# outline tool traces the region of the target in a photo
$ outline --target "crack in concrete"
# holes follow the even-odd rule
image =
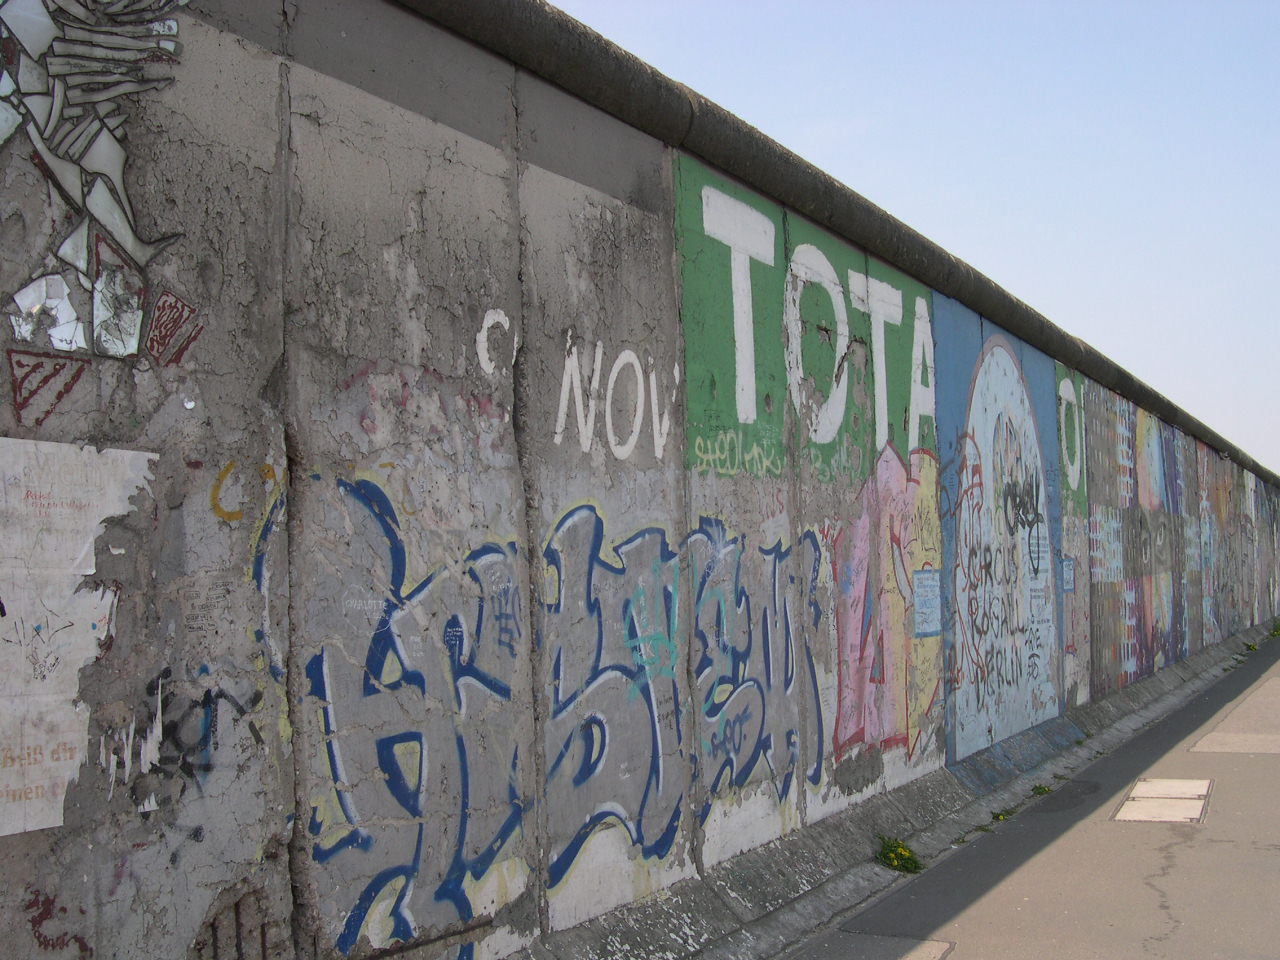
[[[1163,956],[1163,952],[1157,952],[1156,947],[1170,942],[1184,923],[1174,916],[1170,893],[1156,881],[1162,881],[1171,875],[1177,864],[1177,848],[1189,846],[1195,835],[1194,828],[1176,824],[1173,829],[1179,837],[1157,848],[1161,858],[1161,865],[1159,870],[1144,877],[1143,883],[1157,895],[1157,908],[1164,916],[1169,928],[1165,933],[1144,938],[1143,945],[1144,952],[1155,956]]]

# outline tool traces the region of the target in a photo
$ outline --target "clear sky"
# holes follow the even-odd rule
[[[1274,288],[1280,268],[1280,0],[844,0],[797,0],[789,4],[743,0],[560,0],[556,5],[663,72],[723,106],[907,223],[1121,365],[1273,470],[1280,472],[1280,309]]]

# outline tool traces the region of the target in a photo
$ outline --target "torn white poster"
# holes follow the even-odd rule
[[[129,513],[131,496],[147,487],[153,454],[0,437],[0,471],[4,480],[0,495],[0,836],[61,825],[67,784],[76,778],[87,746],[88,709],[77,701],[80,668],[99,654],[99,643],[109,633],[115,594],[109,590],[80,589],[85,577],[95,572],[94,545],[108,518]]]

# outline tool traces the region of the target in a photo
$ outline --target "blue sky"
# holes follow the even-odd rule
[[[1108,2],[885,0],[773,3],[750,0],[563,0],[556,5],[665,73],[717,102],[915,228],[1126,368],[1275,471],[1280,472],[1280,316],[1273,290],[1280,265],[1280,2],[1112,0]]]

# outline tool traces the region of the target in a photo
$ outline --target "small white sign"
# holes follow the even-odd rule
[[[941,633],[942,625],[941,598],[941,582],[940,571],[936,569],[923,569],[912,572],[912,584],[915,615],[915,637],[933,636]]]

